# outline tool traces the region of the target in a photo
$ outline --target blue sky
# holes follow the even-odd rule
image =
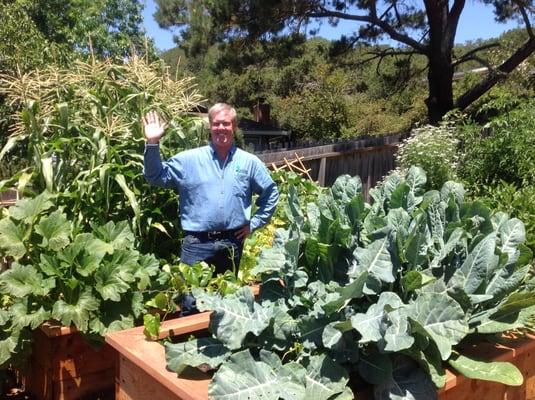
[[[483,39],[499,36],[502,32],[516,27],[515,23],[499,24],[494,21],[491,7],[482,5],[481,3],[473,0],[468,0],[460,20],[456,40],[457,43],[463,43],[468,40]],[[144,19],[145,28],[149,36],[153,38],[158,49],[162,50],[166,50],[175,46],[173,42],[173,32],[159,28],[152,15],[155,11],[156,7],[154,0],[145,0]],[[320,32],[320,36],[332,39],[339,37],[341,33],[345,33],[350,32],[350,27],[355,25],[351,22],[343,21],[335,29],[327,24],[323,24]]]

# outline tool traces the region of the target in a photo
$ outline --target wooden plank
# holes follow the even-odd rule
[[[113,390],[115,378],[115,350],[106,343],[100,348],[91,347],[74,327],[64,327],[52,323],[48,323],[33,332],[32,352],[28,364],[28,369],[22,373],[26,390],[37,398],[47,400],[58,400],[79,399],[85,396],[94,397],[97,392]]]
[[[198,372],[196,379],[191,380],[178,377],[176,373],[167,370],[165,360],[165,348],[158,342],[146,340],[143,333],[143,326],[122,331],[106,334],[106,342],[116,349],[121,356],[116,379],[116,384],[122,385],[123,373],[123,358],[137,366],[155,381],[155,385],[161,386],[172,393],[174,397],[168,397],[168,399],[199,400],[207,398],[210,376]],[[161,327],[160,338],[200,332],[208,328],[210,312],[206,312],[163,322]]]
[[[143,397],[131,397],[133,389],[137,384],[127,376],[133,374],[133,369],[129,367],[130,363],[138,367],[145,375],[143,381],[150,380],[155,381],[155,385],[162,387],[162,390],[170,392],[172,396],[165,397],[166,400],[176,399],[191,400],[207,399],[210,376],[195,369],[192,375],[178,377],[176,373],[169,371],[166,367],[164,346],[158,342],[147,340],[143,332],[143,326],[106,334],[106,342],[116,349],[119,355],[118,365],[116,371],[116,385],[121,386],[124,377],[125,383],[130,389],[116,388],[116,395],[118,399],[126,399],[133,398],[138,399]],[[198,333],[204,331],[208,328],[210,317],[210,311],[166,321],[161,324],[159,338],[163,338]],[[250,288],[254,296],[258,296],[260,288],[256,285]]]
[[[58,400],[79,400],[84,398],[89,399],[97,399],[100,397],[110,398],[114,392],[115,374],[115,368],[109,368],[109,369],[97,371],[93,373],[84,374],[75,378],[54,382],[53,391],[54,396],[53,399]]]
[[[52,336],[47,335],[51,332],[46,330],[36,329],[33,334],[34,341],[32,348],[31,361],[41,365],[48,370],[53,381],[58,381],[75,378],[110,368],[114,368],[115,362],[115,352],[113,348],[105,343],[99,348],[93,347],[89,345],[79,332],[65,329],[60,331],[53,331]],[[60,336],[55,334],[59,332],[74,332],[72,333],[64,333]]]
[[[116,396],[116,400],[168,400],[179,399],[174,393],[162,385],[145,371],[129,360],[121,355],[119,361],[120,375],[120,379],[117,383],[115,392]]]
[[[53,400],[53,380],[52,382],[50,371],[45,368],[39,363],[30,361],[26,367],[22,374],[22,378],[24,390],[39,399],[44,400]]]

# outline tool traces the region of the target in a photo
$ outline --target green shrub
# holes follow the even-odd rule
[[[427,126],[412,130],[410,137],[401,144],[396,155],[396,160],[399,166],[403,170],[408,170],[412,165],[419,166],[425,170],[427,175],[427,188],[436,187],[440,187],[447,181],[456,178],[457,154],[457,148],[458,144],[455,127],[452,123],[447,122],[437,126]]]
[[[459,175],[471,185],[491,185],[503,181],[513,184],[519,187],[526,184],[535,183],[535,123],[535,116],[533,112],[535,101],[525,101],[518,107],[493,118],[482,127],[475,123],[468,123],[459,130],[462,143],[462,150],[459,165]]]
[[[126,221],[109,222],[103,225],[94,225],[87,230],[78,230],[73,222],[68,219],[64,211],[53,204],[54,196],[45,191],[34,198],[21,200],[4,212],[5,216],[0,221],[0,253],[13,259],[12,267],[0,274],[0,366],[22,357],[29,342],[30,332],[49,319],[60,321],[65,326],[74,326],[82,333],[101,340],[106,332],[132,327],[144,311],[147,291],[151,286],[154,276],[159,273],[159,261],[152,255],[139,253],[135,248],[135,238]]]

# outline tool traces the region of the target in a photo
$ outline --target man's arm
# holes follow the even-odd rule
[[[275,211],[279,197],[279,193],[276,185],[264,164],[258,159],[253,178],[253,189],[259,196],[256,202],[258,207],[250,222],[250,228],[252,232],[268,223]]]
[[[157,144],[151,144],[147,143],[145,146],[144,157],[144,169],[143,171],[145,179],[152,185],[168,188],[176,188],[180,180],[180,164],[175,156],[167,162],[162,162],[161,159],[159,145]]]

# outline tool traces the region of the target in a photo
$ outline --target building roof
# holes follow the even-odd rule
[[[288,136],[289,132],[273,126],[264,124],[250,119],[244,118],[238,118],[238,128],[243,131],[244,135],[250,134],[251,135],[281,136]]]

